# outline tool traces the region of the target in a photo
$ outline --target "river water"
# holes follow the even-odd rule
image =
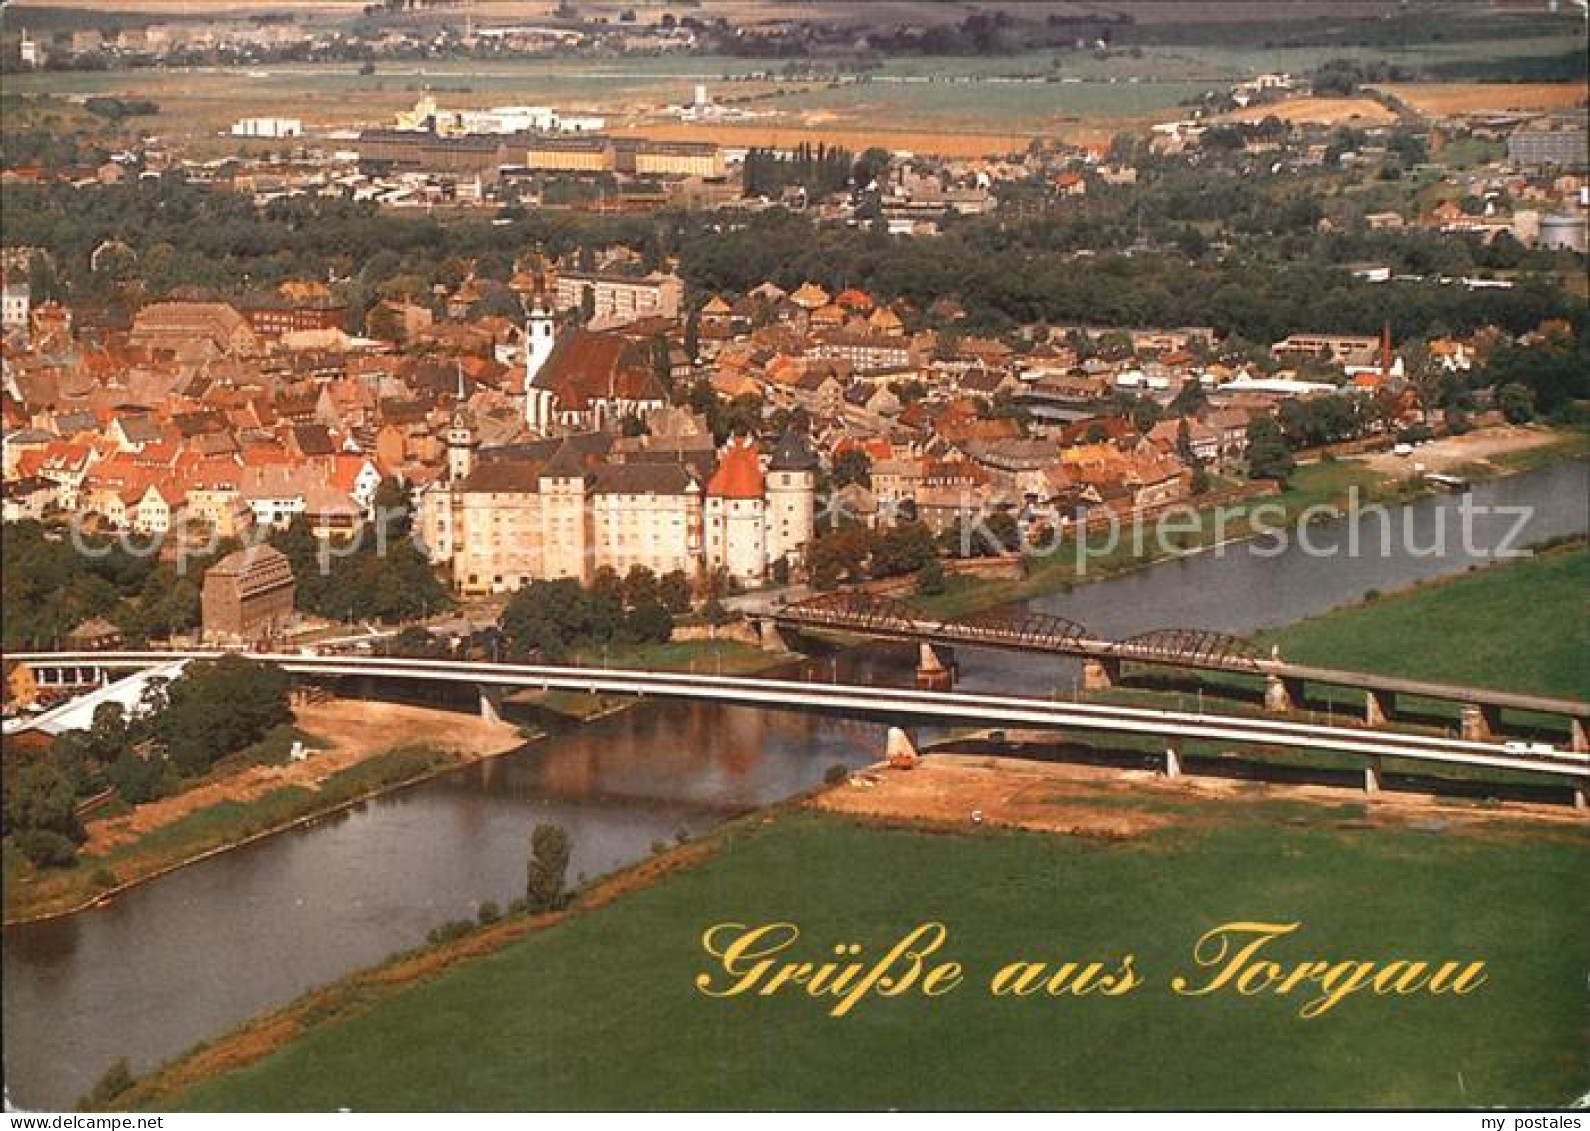
[[[11,1102],[34,1108],[68,1108],[118,1056],[140,1072],[298,994],[423,941],[428,930],[445,920],[472,915],[482,899],[504,904],[523,890],[529,831],[538,820],[560,823],[572,836],[571,876],[601,874],[648,855],[654,845],[813,786],[834,763],[863,766],[882,754],[881,726],[775,710],[656,702],[643,704],[310,825],[204,861],[132,890],[102,909],[3,932],[4,1078]],[[1428,498],[1394,511],[1390,554],[1380,554],[1378,527],[1367,527],[1369,554],[1312,554],[1296,543],[1273,557],[1257,558],[1252,543],[1228,546],[1036,600],[1033,607],[1077,620],[1101,636],[1118,637],[1161,627],[1198,627],[1241,633],[1279,624],[1484,561],[1515,521],[1509,514],[1479,514],[1471,549],[1462,545],[1458,496]],[[1524,542],[1586,531],[1590,464],[1564,463],[1475,487],[1473,505],[1532,508]],[[963,687],[1044,694],[1072,683],[1071,667],[1011,653],[960,649]],[[791,677],[907,683],[914,663],[908,649],[878,645],[799,665]],[[1345,547],[1347,523],[1335,521],[1313,531],[1316,548]],[[1439,528],[1447,531],[1444,553],[1429,553]]]

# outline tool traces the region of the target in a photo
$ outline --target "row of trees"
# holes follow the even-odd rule
[[[937,534],[906,505],[895,523],[875,528],[854,522],[843,522],[821,532],[808,549],[808,564],[813,587],[827,591],[844,583],[916,575],[922,592],[939,592],[945,583],[941,558],[989,557],[1019,552],[1022,545],[1021,521],[1007,509],[998,509],[986,514],[960,516]]]
[[[658,578],[649,568],[634,565],[622,578],[610,566],[600,569],[588,588],[573,579],[535,580],[512,594],[499,622],[510,656],[522,658],[536,653],[550,659],[561,659],[577,648],[613,643],[630,644],[667,642],[672,636],[675,615],[690,610],[691,584],[683,571],[673,571]]]
[[[815,197],[840,191],[850,183],[855,167],[852,152],[842,147],[803,142],[787,155],[774,149],[754,148],[747,152],[743,166],[743,182],[746,195],[776,198],[792,185],[801,185]]]
[[[52,534],[36,521],[8,523],[0,547],[0,565],[6,580],[0,591],[0,634],[7,648],[54,647],[67,632],[89,618],[104,618],[115,624],[129,642],[139,643],[189,631],[199,623],[200,605],[198,579],[215,557],[233,547],[221,545],[211,554],[189,560],[182,574],[152,553],[137,553],[134,542],[126,545],[109,538],[81,536],[77,544],[57,530]]]
[[[374,502],[377,520],[352,541],[318,538],[303,516],[296,516],[287,529],[272,536],[272,544],[290,559],[296,581],[296,603],[301,610],[332,620],[371,620],[388,623],[421,618],[450,607],[453,597],[436,576],[423,549],[414,541],[406,491],[396,480],[388,479],[378,488]]]
[[[1470,290],[1429,283],[1368,284],[1339,269],[1342,263],[1371,256],[1399,271],[1424,274],[1465,272],[1493,252],[1478,243],[1425,232],[1317,231],[1328,183],[1244,173],[1240,168],[1164,168],[1133,186],[1101,190],[1058,211],[1044,202],[1029,204],[1016,185],[999,217],[961,217],[940,240],[922,241],[817,221],[779,209],[741,219],[725,232],[720,218],[673,212],[644,218],[505,208],[501,223],[392,215],[352,200],[285,199],[257,210],[245,196],[201,188],[171,177],[110,186],[6,185],[0,193],[12,239],[52,249],[59,289],[72,298],[103,296],[130,282],[157,294],[178,286],[260,286],[291,277],[339,278],[355,324],[383,293],[427,293],[435,283],[450,284],[477,258],[488,278],[503,279],[513,264],[503,249],[539,247],[549,258],[621,242],[657,261],[676,254],[693,293],[743,292],[770,278],[788,290],[811,278],[832,289],[854,284],[886,299],[903,298],[923,310],[943,295],[958,297],[975,329],[995,329],[1046,320],[1141,325],[1201,324],[1265,343],[1300,328],[1372,334],[1388,317],[1397,339],[1496,324],[1517,333],[1557,316],[1585,323],[1585,308],[1548,281],[1525,279],[1513,290]],[[848,180],[874,171],[842,150],[815,149],[786,161],[751,161],[771,178]],[[89,254],[108,239],[125,242],[131,256],[101,255],[99,272],[90,271]],[[1235,247],[1219,257],[1208,253],[1210,232],[1221,232]],[[1056,253],[1099,251],[1085,272]],[[1148,239],[1155,253],[1115,254]]]
[[[916,521],[901,521],[890,526],[876,529],[854,522],[843,523],[820,534],[808,548],[808,566],[813,587],[832,590],[842,583],[898,576],[916,572],[937,556],[937,544],[933,533],[926,525]]]

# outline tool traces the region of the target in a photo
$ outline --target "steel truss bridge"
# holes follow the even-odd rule
[[[1125,662],[1266,677],[1273,689],[1271,704],[1283,710],[1301,701],[1304,684],[1318,683],[1362,690],[1371,698],[1370,721],[1384,720],[1395,696],[1403,695],[1461,704],[1477,714],[1465,720],[1466,733],[1486,736],[1499,727],[1500,710],[1507,709],[1569,719],[1574,749],[1590,749],[1590,702],[1471,687],[1286,662],[1275,655],[1266,656],[1249,640],[1219,632],[1179,628],[1159,629],[1116,641],[1099,638],[1074,620],[1039,612],[999,610],[954,618],[932,618],[896,599],[856,590],[823,595],[776,609],[767,618],[780,629],[831,631],[872,638],[908,641],[936,647],[973,646],[1073,656],[1092,663],[1104,683],[1113,682]]]

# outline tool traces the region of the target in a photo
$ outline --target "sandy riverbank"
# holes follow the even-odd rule
[[[852,776],[848,784],[822,792],[809,800],[812,807],[868,819],[970,828],[976,824],[1115,839],[1135,837],[1171,824],[1197,819],[1174,807],[1186,799],[1245,801],[1299,801],[1334,807],[1357,802],[1366,804],[1366,820],[1431,820],[1463,825],[1515,821],[1540,821],[1582,828],[1583,815],[1565,806],[1510,802],[1505,807],[1485,808],[1419,793],[1378,793],[1371,800],[1360,790],[1320,784],[1270,783],[1190,774],[1173,780],[1152,771],[1028,760],[1023,758],[929,753],[908,771],[879,766]]]
[[[298,704],[294,709],[296,727],[314,737],[308,745],[313,752],[305,760],[278,765],[254,765],[173,796],[141,805],[128,814],[88,822],[84,853],[91,858],[173,823],[191,814],[221,803],[251,801],[289,785],[316,790],[331,776],[385,752],[407,746],[425,745],[454,753],[460,762],[498,755],[523,745],[524,739],[515,725],[447,711],[374,701],[337,699]]]
[[[1465,467],[1483,466],[1494,472],[1507,469],[1489,463],[1496,457],[1548,446],[1562,442],[1562,434],[1553,430],[1537,427],[1514,425],[1496,425],[1479,429],[1460,436],[1451,436],[1417,445],[1409,456],[1400,456],[1388,450],[1363,457],[1363,462],[1375,471],[1391,475],[1410,475],[1417,468],[1427,472],[1446,473]]]

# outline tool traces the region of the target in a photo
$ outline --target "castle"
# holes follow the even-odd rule
[[[622,574],[639,565],[660,575],[677,570],[694,580],[722,571],[748,587],[764,583],[779,560],[798,566],[814,533],[817,462],[803,436],[789,432],[765,456],[751,437],[733,437],[717,453],[709,446],[648,447],[643,440],[622,441],[605,432],[581,432],[493,450],[481,450],[470,409],[456,409],[447,434],[447,472],[420,493],[418,531],[434,563],[450,565],[454,587],[466,594],[510,592],[534,579],[573,578],[587,584],[604,565]]]

